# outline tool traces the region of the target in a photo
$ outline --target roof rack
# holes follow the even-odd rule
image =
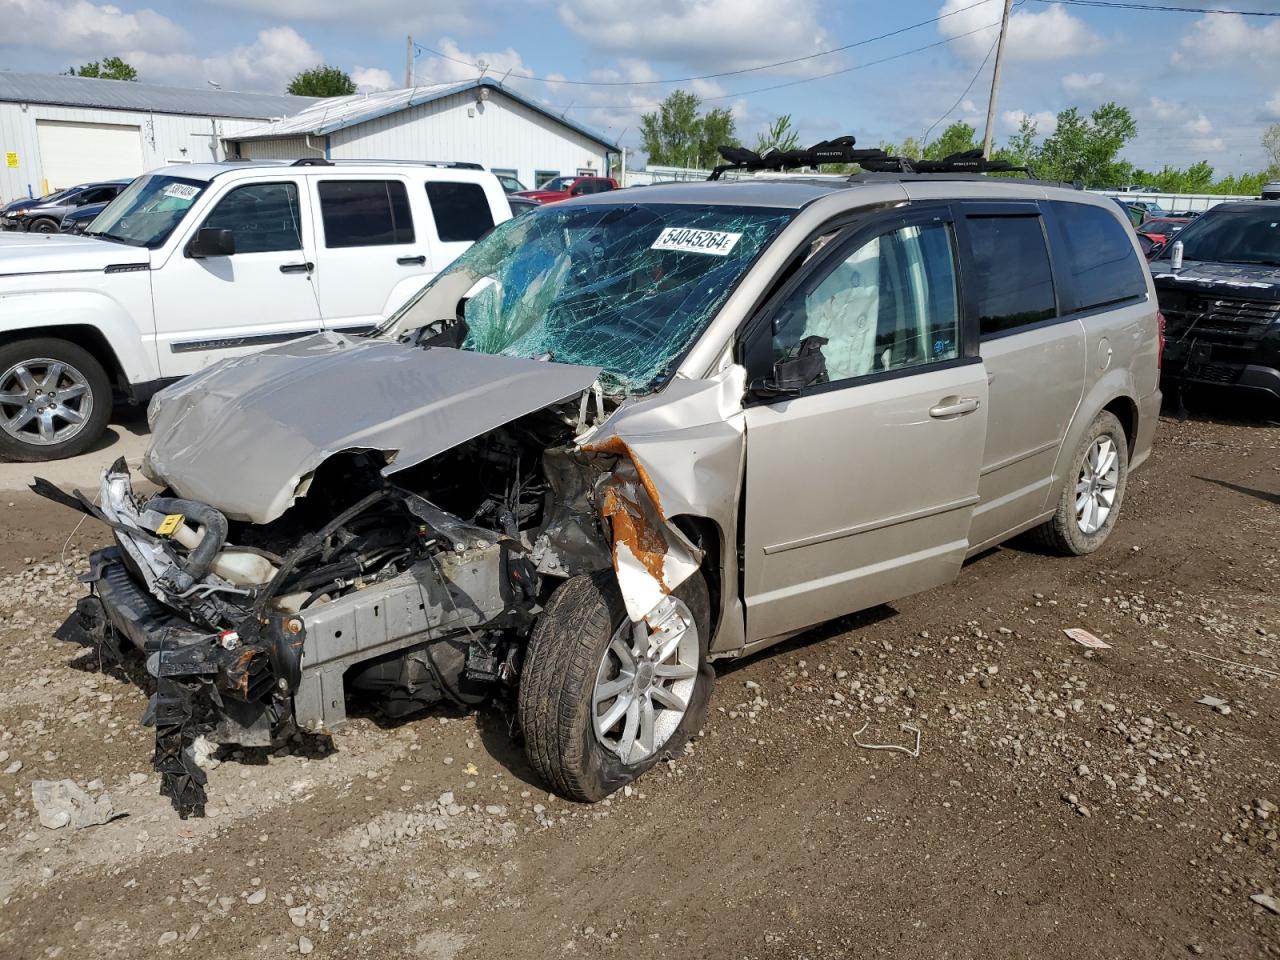
[[[714,168],[708,179],[717,181],[723,173],[733,171],[777,171],[807,167],[816,170],[821,164],[834,163],[848,164],[855,163],[870,172],[919,174],[946,173],[981,174],[999,172],[1022,172],[1033,178],[1034,174],[1028,167],[1015,165],[1008,161],[986,159],[979,149],[955,153],[941,160],[917,160],[906,157],[892,156],[880,148],[855,149],[855,139],[852,135],[819,142],[808,148],[785,151],[771,150],[763,154],[738,146],[722,146],[717,149],[726,162]]]
[[[484,166],[476,162],[462,161],[387,159],[366,158],[362,159],[333,159],[317,157],[307,157],[293,161],[290,166],[334,166],[350,164],[394,164],[414,166],[429,166],[441,168],[455,169],[484,170]]]

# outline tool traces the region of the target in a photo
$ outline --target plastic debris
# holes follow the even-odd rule
[[[1082,628],[1065,628],[1063,631],[1067,636],[1077,643],[1088,648],[1095,649],[1111,649],[1111,645],[1107,643],[1090,632]]]
[[[1252,902],[1261,906],[1273,913],[1280,915],[1280,900],[1270,894],[1260,893],[1249,896]]]
[[[59,829],[68,825],[76,828],[107,823],[116,816],[110,797],[105,792],[96,798],[80,788],[73,780],[66,779],[59,781],[36,780],[31,785],[32,798],[41,824],[48,829]]]
[[[861,742],[858,738],[866,729],[869,724],[865,723],[853,735],[854,743],[861,748],[871,750],[885,750],[905,753],[914,758],[919,757],[921,742],[921,731],[916,727],[905,723],[899,725],[901,730],[915,735],[915,744],[913,748],[894,744],[873,744]]]
[[[1220,714],[1225,715],[1230,714],[1231,710],[1226,700],[1210,695],[1205,695],[1195,702],[1199,704],[1207,706]]]

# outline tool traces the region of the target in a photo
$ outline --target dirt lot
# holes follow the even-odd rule
[[[710,957],[1239,957],[1280,956],[1280,917],[1249,899],[1280,887],[1280,640],[1280,426],[1165,420],[1151,464],[1132,478],[1120,525],[1106,549],[1090,558],[1066,562],[1014,545],[975,559],[954,585],[816,631],[749,662],[721,666],[706,732],[681,759],[651,772],[629,793],[589,808],[551,798],[532,781],[500,711],[429,718],[390,727],[360,718],[333,737],[333,750],[228,760],[210,772],[208,819],[181,822],[158,794],[138,679],[101,673],[91,655],[49,637],[80,591],[60,558],[74,564],[103,534],[88,521],[63,548],[76,518],[25,493],[0,494],[0,621],[7,652],[0,674],[0,957],[371,957],[375,958]],[[32,780],[69,778],[107,793],[125,816],[100,827],[45,829],[34,816]],[[862,749],[854,741],[915,743],[904,722],[921,730],[920,756]],[[1111,650],[1087,651],[1061,632],[1079,625],[1108,640]],[[1195,702],[1208,693],[1227,702],[1223,712]]]

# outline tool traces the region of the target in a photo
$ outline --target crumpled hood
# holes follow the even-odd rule
[[[1198,289],[1254,300],[1280,300],[1280,267],[1263,264],[1244,264],[1185,260],[1180,271],[1172,272],[1169,260],[1163,259],[1149,263],[1156,289],[1192,291]]]
[[[147,249],[88,237],[66,234],[44,234],[21,232],[0,232],[0,276],[64,272],[100,271],[112,266],[127,264],[150,264],[150,253]]]
[[[256,354],[225,360],[156,394],[149,412],[153,438],[142,467],[151,480],[171,487],[181,496],[211,504],[231,518],[266,523],[281,515],[298,495],[299,484],[327,458],[346,449],[387,451],[387,475],[414,465],[524,415],[578,395],[595,381],[601,369],[435,347],[428,349],[380,339],[355,339],[328,331]]]

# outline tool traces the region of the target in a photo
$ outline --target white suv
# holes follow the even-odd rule
[[[106,428],[114,388],[134,402],[143,402],[162,385],[220,360],[320,330],[367,331],[393,312],[486,231],[512,214],[497,177],[471,164],[370,162],[336,163],[319,159],[291,163],[263,161],[170,166],[139,177],[94,221],[83,236],[0,234],[0,456],[20,460],[50,460],[84,452]]]

